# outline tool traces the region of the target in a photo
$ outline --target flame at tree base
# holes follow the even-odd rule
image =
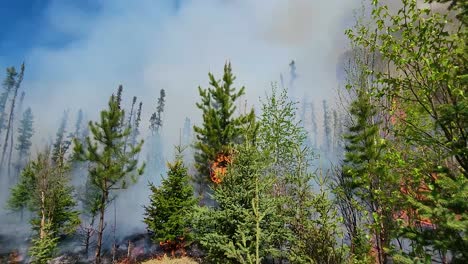
[[[175,253],[176,251],[180,251],[182,256],[186,256],[185,245],[184,237],[178,237],[180,238],[176,238],[176,240],[168,240],[159,242],[160,247],[166,252],[171,252],[171,256],[174,257],[175,257]]]

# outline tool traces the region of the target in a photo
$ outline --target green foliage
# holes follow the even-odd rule
[[[445,3],[449,3],[449,9],[453,10],[454,9],[457,13],[457,17],[464,25],[468,25],[468,3],[467,1],[459,0],[429,0],[428,2],[432,3],[434,2]]]
[[[30,162],[22,172],[19,183],[12,189],[10,198],[8,202],[9,208],[13,210],[29,209],[37,215],[31,221],[34,230],[44,229],[43,223],[41,223],[41,219],[45,218],[45,221],[50,225],[49,230],[56,235],[71,234],[79,224],[79,212],[75,210],[76,203],[72,195],[73,189],[69,184],[69,166],[64,163],[57,164],[52,162],[50,154],[48,151],[39,154],[36,160]]]
[[[44,236],[42,237],[36,238],[32,240],[32,245],[29,251],[29,253],[32,259],[30,263],[33,264],[47,264],[49,260],[51,260],[55,255],[58,243],[58,237],[56,237],[50,229],[50,225],[47,225],[45,229]]]
[[[138,161],[133,157],[140,152],[143,141],[139,142],[136,146],[129,145],[130,149],[128,152],[124,152],[124,148],[127,143],[123,140],[132,133],[130,128],[126,128],[121,131],[122,125],[121,120],[124,115],[124,111],[119,108],[116,98],[113,95],[108,103],[109,109],[101,112],[101,118],[100,122],[90,122],[89,127],[93,137],[87,137],[85,146],[75,138],[74,143],[74,153],[77,160],[89,162],[93,164],[89,170],[91,182],[104,192],[109,192],[109,190],[117,188],[126,188],[130,181],[136,181],[136,177],[142,174],[144,166],[137,168]],[[136,170],[136,174],[132,173]]]
[[[60,163],[54,162],[49,150],[39,154],[36,160],[30,162],[22,172],[19,183],[11,189],[11,194],[8,204],[10,209],[15,210],[19,210],[28,209],[36,214],[31,220],[32,229],[36,231],[37,235],[33,238],[30,253],[32,257],[32,263],[45,263],[52,258],[59,242],[59,236],[72,234],[80,223],[79,216],[79,212],[75,210],[76,203],[72,195],[73,189],[69,184],[69,166],[62,157]]]
[[[52,158],[55,162],[59,162],[59,157],[63,157],[62,153],[66,153],[71,143],[71,141],[70,140],[66,138],[66,129],[68,121],[68,111],[64,111],[58,130],[57,130],[55,142],[54,141],[52,152]]]
[[[140,176],[143,172],[145,164],[138,168],[138,161],[135,157],[141,150],[143,140],[136,145],[127,143],[128,136],[131,136],[131,127],[124,126],[124,110],[120,108],[122,89],[120,85],[117,98],[113,94],[109,100],[108,109],[101,111],[100,122],[89,122],[89,126],[92,136],[87,136],[85,144],[74,138],[74,158],[79,161],[88,162],[90,165],[88,170],[90,183],[100,191],[98,207],[100,216],[98,231],[98,238],[96,250],[96,262],[100,264],[100,259],[104,225],[105,210],[111,194],[111,190],[126,188],[128,184],[137,180],[137,176]],[[92,209],[95,205],[96,200],[92,199]],[[97,198],[93,193],[92,198]]]
[[[206,249],[209,261],[216,263],[259,263],[274,250],[270,242],[272,234],[268,231],[281,223],[275,223],[275,203],[269,192],[272,187],[273,179],[264,175],[266,161],[257,148],[248,142],[238,146],[234,155],[234,160],[222,182],[215,190],[213,198],[217,203],[216,208],[199,208],[194,219],[194,230],[202,246]]]
[[[162,115],[164,111],[165,102],[165,98],[166,94],[164,89],[160,89],[160,96],[157,101],[157,105],[156,112],[151,115],[150,120],[150,129],[153,135],[158,133],[161,128],[163,123],[162,120]]]
[[[296,103],[289,100],[286,90],[278,94],[274,85],[272,91],[263,104],[258,139],[259,145],[268,161],[265,165],[267,175],[272,179],[274,188],[267,192],[273,197],[275,221],[281,223],[275,228],[270,228],[272,244],[276,247],[271,253],[272,257],[279,259],[285,258],[294,263],[341,263],[343,255],[342,248],[336,244],[339,231],[339,223],[336,217],[336,213],[325,189],[321,189],[320,193],[313,193],[312,184],[316,176],[307,172],[310,167],[309,161],[312,157],[312,153],[305,145],[306,133],[296,118]]]
[[[199,87],[199,91],[201,98],[201,102],[196,104],[199,109],[203,111],[203,126],[194,126],[194,130],[196,134],[197,141],[194,146],[197,151],[195,154],[195,160],[198,173],[196,177],[197,184],[201,187],[199,193],[203,194],[209,181],[209,164],[215,160],[216,155],[222,152],[228,152],[233,145],[242,142],[242,137],[241,128],[245,125],[253,122],[255,118],[253,108],[249,113],[233,117],[236,110],[235,102],[244,94],[245,87],[238,89],[232,86],[235,79],[229,62],[224,67],[224,72],[223,79],[219,81],[209,72],[210,86],[212,87],[205,89]]]
[[[5,126],[5,122],[7,119],[7,113],[6,111],[7,107],[7,103],[11,93],[14,89],[18,75],[17,70],[13,67],[8,67],[6,70],[6,76],[2,84],[3,84],[4,91],[1,93],[0,98],[0,131],[2,131]]]
[[[296,120],[295,112],[297,110],[295,102],[291,102],[287,96],[287,92],[284,88],[278,95],[276,86],[273,86],[271,95],[267,95],[266,101],[262,103],[262,111],[258,139],[259,145],[264,152],[268,155],[272,162],[272,172],[279,177],[284,177],[289,172],[294,171],[298,168],[296,152],[297,148],[301,148],[306,138],[306,133]]]
[[[19,157],[23,159],[27,157],[31,153],[29,153],[31,145],[32,145],[31,139],[33,135],[34,131],[33,126],[33,119],[34,119],[31,108],[27,108],[25,112],[24,110],[23,116],[18,129],[18,139],[17,137],[18,142],[16,146],[16,148],[18,151]]]
[[[468,226],[465,203],[460,202],[467,197],[468,157],[467,147],[468,133],[468,101],[466,97],[466,83],[468,54],[466,50],[467,33],[466,28],[466,5],[456,1],[451,1],[460,21],[451,21],[448,16],[423,8],[418,8],[415,0],[402,0],[403,7],[395,13],[390,12],[388,7],[374,0],[371,16],[373,26],[360,24],[354,29],[347,32],[348,36],[356,47],[366,49],[376,54],[387,68],[379,71],[370,67],[366,70],[375,77],[373,85],[380,87],[376,92],[370,94],[370,98],[379,102],[379,111],[390,120],[388,134],[394,140],[386,143],[391,151],[387,152],[385,162],[391,162],[388,168],[402,176],[400,182],[404,182],[403,195],[392,193],[391,197],[401,197],[400,207],[406,214],[404,227],[398,235],[411,241],[411,252],[402,251],[398,258],[417,258],[424,261],[433,261],[437,258],[447,258],[451,255],[454,263],[467,259],[468,240],[465,233]]]
[[[150,199],[150,204],[145,207],[145,216],[144,220],[151,235],[153,241],[157,243],[170,241],[176,244],[180,242],[185,246],[185,242],[191,241],[190,232],[190,220],[188,217],[191,213],[196,203],[196,200],[193,195],[193,189],[190,183],[190,178],[188,174],[187,169],[183,164],[180,146],[179,152],[174,163],[168,165],[169,170],[167,176],[167,178],[163,179],[161,187],[157,187],[150,183],[151,194]]]

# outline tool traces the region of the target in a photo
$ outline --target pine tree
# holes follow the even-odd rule
[[[150,183],[151,194],[150,199],[150,204],[145,207],[145,217],[144,221],[151,236],[153,241],[163,246],[166,251],[171,251],[174,256],[174,250],[179,249],[185,249],[186,243],[191,241],[190,226],[190,220],[188,217],[192,211],[196,203],[187,168],[184,166],[182,158],[182,149],[179,145],[177,148],[176,159],[174,163],[168,165],[168,169],[167,178],[163,179],[161,187],[156,187],[154,184]]]
[[[138,162],[134,157],[140,152],[143,141],[135,146],[129,145],[129,151],[123,151],[126,146],[125,138],[130,135],[131,130],[127,128],[122,131],[122,123],[124,114],[124,110],[120,109],[118,98],[113,95],[109,100],[108,109],[101,112],[101,118],[100,122],[90,122],[89,127],[93,137],[86,137],[86,145],[75,139],[74,144],[74,150],[75,158],[82,161],[86,161],[90,163],[89,172],[92,184],[96,186],[101,192],[99,207],[99,218],[98,235],[95,258],[97,264],[101,263],[101,252],[103,240],[104,224],[106,207],[108,203],[112,190],[128,187],[129,181],[134,182],[137,176],[143,174],[144,165],[138,168],[136,167]]]
[[[31,108],[27,108],[25,112],[23,113],[23,117],[21,121],[20,120],[20,125],[18,129],[18,135],[16,149],[18,152],[18,157],[16,167],[18,174],[22,170],[30,154],[30,149],[32,144],[31,139],[33,135],[34,131],[33,126],[33,119],[34,119]]]
[[[196,184],[198,185],[198,193],[202,198],[206,192],[210,181],[210,164],[215,161],[217,156],[221,154],[228,154],[230,148],[235,144],[242,142],[242,138],[241,127],[254,121],[254,114],[253,109],[247,114],[234,117],[234,113],[236,109],[235,103],[238,98],[244,94],[245,88],[241,87],[238,91],[233,85],[236,76],[233,75],[230,63],[226,63],[224,67],[224,73],[222,81],[216,80],[213,74],[209,73],[210,85],[212,87],[205,89],[199,88],[199,92],[201,97],[201,101],[195,105],[203,112],[203,122],[202,126],[194,126],[197,140],[194,147],[197,151],[195,155],[196,168],[198,173],[195,177]]]

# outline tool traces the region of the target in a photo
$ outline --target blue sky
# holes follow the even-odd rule
[[[178,0],[0,0],[0,67],[19,66],[21,62],[26,61],[25,79],[22,87],[26,93],[25,104],[32,107],[38,124],[37,135],[53,135],[62,112],[68,108],[72,114],[82,107],[89,118],[95,119],[119,84],[124,84],[124,94],[129,98],[135,95],[143,101],[143,121],[147,121],[152,111],[160,89],[166,89],[167,99],[167,111],[170,115],[166,128],[170,131],[178,131],[187,116],[196,122],[200,117],[195,106],[198,97],[197,86],[207,87],[208,82],[207,73],[212,72],[218,77],[226,60],[231,61],[237,78],[238,86],[246,85],[246,99],[249,106],[256,105],[282,73],[287,77],[288,65],[293,58],[296,62],[298,74],[296,96],[308,95],[318,102],[333,95],[336,88],[336,70],[338,58],[343,54],[346,44],[343,32],[354,8],[359,7],[359,0]],[[175,143],[178,139],[177,133],[167,133],[168,140]]]
[[[78,36],[76,36],[72,33],[61,32],[56,30],[50,24],[50,17],[55,12],[60,12],[61,8],[66,6],[69,11],[71,9],[78,13],[84,13],[89,16],[97,16],[105,4],[104,0],[4,0],[0,2],[0,56],[3,60],[3,64],[18,64],[26,55],[30,49],[37,47],[51,48],[59,49],[77,40]],[[174,12],[180,8],[183,0],[157,0],[168,2],[168,5],[172,6]]]
[[[24,59],[24,55],[33,47],[41,46],[53,48],[58,48],[68,44],[74,40],[72,36],[59,32],[55,32],[50,26],[47,17],[52,0],[5,0],[0,2],[0,57],[3,57],[6,63],[17,64],[17,61]],[[90,13],[97,12],[99,8],[96,1],[89,0],[75,1],[66,0],[68,5],[72,5],[76,8]]]

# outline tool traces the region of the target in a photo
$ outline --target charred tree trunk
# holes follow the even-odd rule
[[[101,198],[100,211],[100,216],[98,230],[98,235],[96,248],[95,257],[95,263],[97,264],[101,264],[101,254],[102,242],[104,227],[104,222],[105,206],[107,201],[108,195],[108,191],[105,185],[104,187],[103,194]]]
[[[94,226],[95,219],[95,215],[92,215],[91,221],[89,225],[89,227],[85,227],[83,228],[85,233],[84,234],[84,240],[83,244],[84,248],[84,252],[87,260],[89,256],[89,250],[91,242],[91,238],[93,235],[95,231]]]
[[[40,232],[40,238],[41,240],[45,238],[46,233],[45,228],[46,221],[45,204],[45,195],[43,190],[41,193],[41,215]]]

